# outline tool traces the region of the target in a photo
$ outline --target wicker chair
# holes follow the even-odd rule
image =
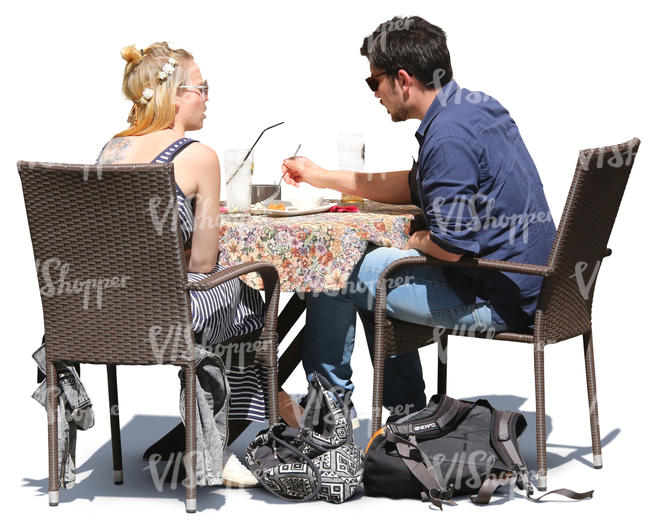
[[[596,276],[603,258],[611,254],[607,244],[640,142],[636,137],[626,143],[602,148],[581,151],[576,170],[556,236],[546,265],[534,265],[516,262],[507,262],[463,257],[456,263],[437,260],[429,257],[410,257],[398,260],[387,267],[378,279],[375,306],[375,336],[373,362],[374,366],[372,431],[379,429],[381,421],[384,367],[384,359],[388,356],[438,342],[438,393],[446,395],[447,353],[448,334],[534,344],[538,488],[546,490],[547,482],[544,377],[544,346],[578,336],[583,337],[594,464],[595,468],[603,467],[597,405],[591,317],[591,312]],[[387,280],[404,267],[415,265],[433,265],[485,269],[542,276],[543,280],[534,321],[534,330],[491,332],[479,333],[421,326],[387,318],[386,313]],[[588,291],[575,275],[584,270],[595,280]]]
[[[48,439],[49,461],[49,502],[53,507],[59,503],[59,480],[57,462],[57,398],[55,362],[107,364],[115,484],[123,482],[116,376],[116,365],[146,365],[169,364],[179,366],[184,370],[186,429],[186,511],[196,511],[196,374],[189,290],[207,290],[246,273],[258,272],[264,280],[266,301],[265,326],[260,338],[258,361],[268,365],[267,395],[271,423],[278,422],[276,336],[279,289],[278,275],[274,267],[266,263],[242,264],[214,274],[199,282],[188,283],[182,240],[178,224],[173,164],[148,164],[99,166],[32,163],[20,161],[17,166],[22,182],[41,294],[46,338]],[[90,295],[79,291],[83,285]]]

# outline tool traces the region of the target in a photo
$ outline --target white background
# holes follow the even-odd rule
[[[138,2],[106,2],[12,2],[4,5],[0,23],[3,127],[0,141],[3,189],[2,329],[5,372],[2,384],[2,516],[27,522],[84,523],[224,523],[317,525],[374,522],[522,522],[533,525],[578,519],[599,524],[639,511],[648,483],[644,440],[648,361],[647,221],[649,124],[647,15],[643,2],[378,2]],[[418,122],[394,124],[362,81],[368,74],[367,60],[358,54],[362,38],[379,24],[395,15],[418,14],[446,30],[456,80],[461,86],[485,92],[497,98],[510,111],[538,167],[552,213],[559,221],[579,149],[623,142],[637,135],[643,141],[610,242],[614,255],[605,261],[599,276],[593,318],[604,466],[599,472],[590,467],[590,436],[581,340],[577,339],[547,348],[546,363],[550,488],[596,489],[594,499],[580,504],[532,504],[520,499],[481,509],[464,500],[440,514],[418,501],[358,498],[343,505],[278,503],[262,491],[200,489],[198,515],[186,516],[180,489],[157,493],[139,457],[143,448],[176,421],[178,384],[174,368],[119,368],[126,485],[112,486],[105,373],[101,366],[85,366],[82,374],[95,404],[97,425],[79,435],[78,458],[80,486],[61,493],[62,503],[56,510],[47,507],[46,423],[44,410],[29,397],[35,386],[35,367],[29,355],[39,344],[43,326],[36,277],[16,160],[93,162],[101,145],[125,126],[130,104],[121,97],[122,46],[134,43],[140,48],[160,39],[192,52],[211,86],[205,129],[191,135],[218,150],[249,146],[263,127],[284,119],[286,125],[268,132],[256,151],[255,182],[276,181],[281,161],[302,142],[302,153],[329,168],[337,166],[336,134],[353,131],[366,135],[368,170],[407,169],[418,148],[413,134]],[[533,364],[530,346],[452,338],[450,345],[449,394],[455,397],[489,396],[495,406],[523,411],[530,423],[522,441],[528,465],[535,469]],[[357,387],[354,399],[362,419],[369,418],[371,368],[363,339],[359,339],[353,362]],[[433,349],[423,355],[430,396],[436,389]],[[300,368],[284,387],[294,394],[306,390]]]

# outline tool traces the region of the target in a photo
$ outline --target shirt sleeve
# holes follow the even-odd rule
[[[424,209],[432,241],[447,251],[458,254],[470,253],[478,254],[480,250],[476,229],[476,219],[475,203],[479,179],[479,160],[476,154],[464,140],[454,137],[446,137],[438,140],[427,149],[419,163]]]

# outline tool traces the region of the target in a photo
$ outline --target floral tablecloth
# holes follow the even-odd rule
[[[360,260],[370,241],[376,245],[403,248],[407,243],[410,223],[417,208],[406,206],[391,206],[371,203],[358,213],[324,213],[291,217],[280,217],[252,216],[246,222],[236,221],[227,214],[221,215],[220,264],[227,266],[254,261],[266,261],[275,265],[280,277],[282,292],[336,290],[343,288],[356,263]],[[241,279],[248,285],[257,289],[263,288],[259,274],[249,274]]]

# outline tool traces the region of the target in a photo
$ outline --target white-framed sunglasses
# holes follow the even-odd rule
[[[204,80],[202,84],[198,85],[183,85],[179,86],[179,89],[189,89],[198,90],[203,98],[206,99],[208,96],[208,81]]]

